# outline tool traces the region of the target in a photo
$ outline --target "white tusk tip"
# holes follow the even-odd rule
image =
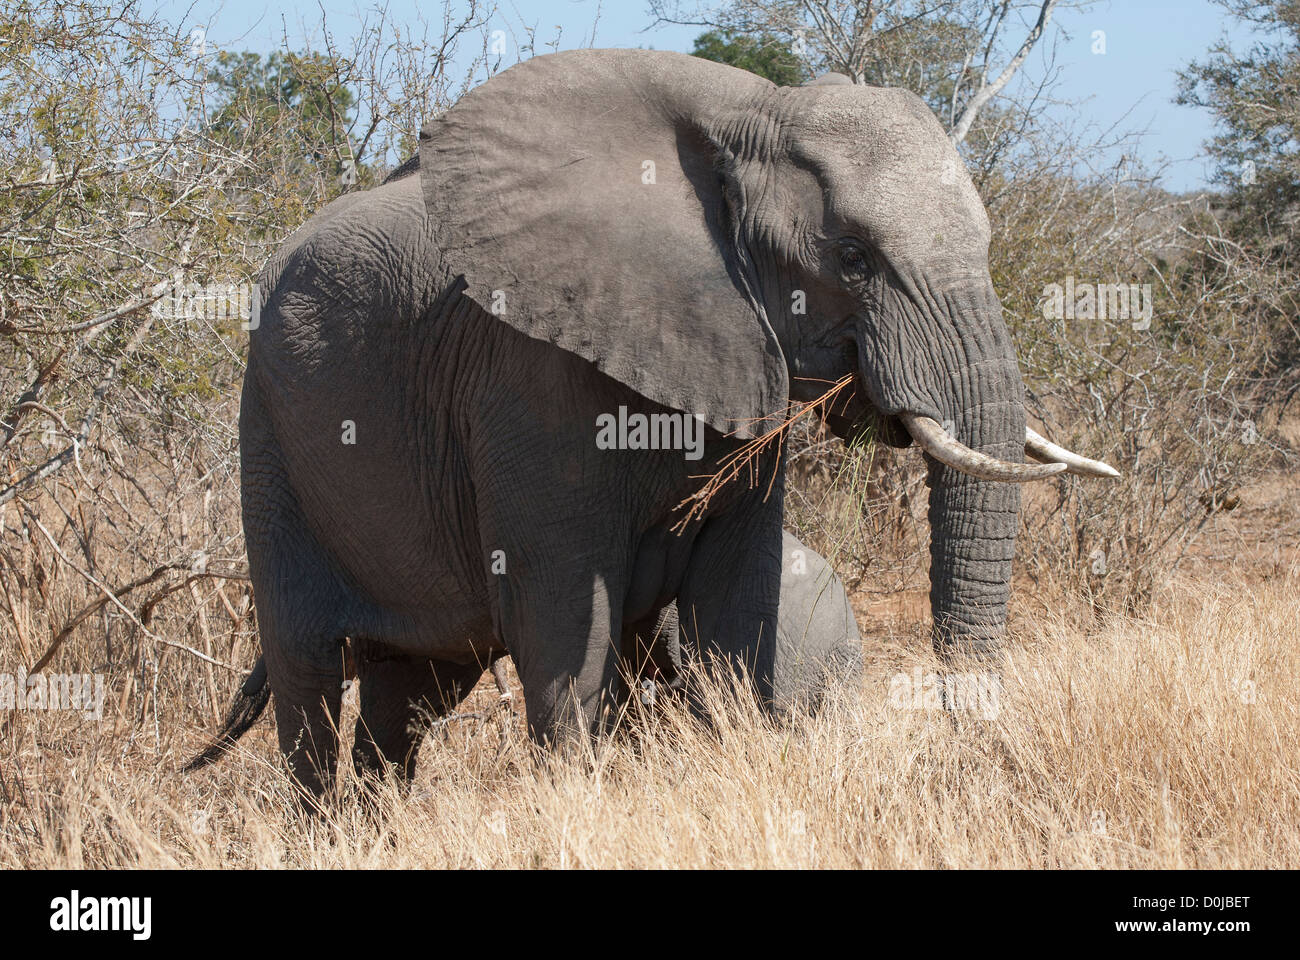
[[[1028,456],[1042,463],[1057,463],[1066,465],[1069,472],[1080,476],[1111,479],[1118,479],[1122,476],[1117,470],[1105,463],[1084,457],[1049,441],[1031,428],[1026,427],[1026,436],[1025,449]]]

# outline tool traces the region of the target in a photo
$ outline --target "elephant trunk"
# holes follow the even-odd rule
[[[1023,386],[1013,346],[1003,321],[1001,306],[986,270],[968,270],[945,283],[942,271],[897,272],[881,288],[882,309],[874,322],[858,326],[859,376],[871,407],[899,426],[887,438],[891,444],[909,434],[921,448],[928,466],[933,641],[937,653],[946,658],[959,654],[987,659],[998,653],[1005,626],[1022,483],[1070,473],[1091,477],[1118,477],[1114,468],[1059,447],[1026,427]],[[1026,464],[1026,452],[1039,463]]]
[[[946,306],[955,322],[951,348],[964,362],[947,368],[948,382],[933,390],[950,422],[943,424],[953,448],[998,469],[970,470],[970,462],[950,457],[940,446],[922,443],[928,467],[933,643],[940,657],[965,656],[988,660],[998,652],[1004,634],[1021,495],[1020,481],[1050,477],[1065,466],[1025,466],[1025,421],[1023,386],[1012,344],[1002,321],[1000,305],[989,281],[948,293]]]
[[[943,658],[961,655],[987,660],[997,653],[1005,630],[1012,562],[1022,488],[1013,483],[976,479],[930,459],[928,482],[930,487],[929,516],[931,531],[931,606],[933,618],[932,638],[936,652]],[[1013,451],[1008,445],[1002,457]]]

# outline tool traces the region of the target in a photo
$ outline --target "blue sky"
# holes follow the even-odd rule
[[[1205,111],[1175,106],[1175,70],[1193,58],[1201,58],[1212,43],[1226,34],[1238,48],[1248,45],[1252,37],[1209,0],[1098,0],[1085,8],[1058,11],[1054,28],[1063,31],[1054,66],[1060,71],[1054,97],[1064,102],[1050,108],[1056,117],[1081,125],[1097,139],[1107,130],[1146,131],[1137,153],[1149,166],[1166,162],[1164,185],[1180,191],[1205,187],[1212,169],[1200,155],[1201,145],[1212,133],[1212,121]],[[522,38],[521,23],[537,27],[538,46],[560,34],[560,49],[585,46],[594,26],[596,46],[639,46],[688,51],[701,27],[652,26],[645,0],[500,0],[497,21],[513,35]],[[292,4],[277,0],[188,0],[160,3],[160,11],[171,21],[206,27],[211,41],[224,48],[273,49],[285,28],[292,40],[313,34],[320,19],[317,4]],[[367,0],[322,0],[326,16],[336,37],[344,36],[358,24],[357,12],[370,8]],[[398,21],[414,20],[419,10],[429,19],[440,15],[441,3],[421,3],[416,0],[388,0],[389,13]],[[1026,64],[1018,83],[1036,82],[1046,71],[1042,49]],[[1094,53],[1094,30],[1105,33],[1105,54]]]

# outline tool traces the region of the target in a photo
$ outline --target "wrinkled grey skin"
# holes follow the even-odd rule
[[[510,652],[522,681],[532,734],[548,742],[586,734],[624,697],[618,666],[629,636],[652,629],[673,599],[690,617],[699,651],[748,668],[765,700],[772,700],[782,553],[783,472],[775,448],[725,489],[682,531],[678,505],[791,398],[809,400],[849,373],[857,392],[829,421],[844,433],[872,421],[890,442],[909,442],[895,416],[905,410],[947,423],[968,448],[1023,463],[1023,386],[988,273],[988,219],[955,151],[922,101],[901,90],[839,85],[781,88],[735,68],[668,52],[583,50],[533,58],[480,85],[422,133],[420,173],[333,202],[292,236],[265,268],[260,326],[252,334],[240,421],[244,529],[282,751],[309,792],[334,765],[344,637],[383,652],[359,665],[364,729],[389,728],[384,705],[427,693],[409,658],[436,663],[435,700],[456,699],[493,657]],[[1017,486],[975,480],[931,461],[932,607],[937,648],[992,654],[1003,630],[1019,498]],[[707,424],[703,460],[687,461],[680,451],[597,449],[596,418],[620,409],[649,414],[686,410]],[[346,420],[355,426],[355,444],[341,443]]]

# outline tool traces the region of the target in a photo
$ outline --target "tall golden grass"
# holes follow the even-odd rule
[[[889,693],[897,675],[939,670],[917,628],[902,636],[868,637],[864,682],[818,714],[775,725],[731,687],[712,687],[715,724],[708,730],[675,707],[629,722],[629,730],[580,757],[540,756],[526,739],[517,716],[496,708],[490,676],[460,711],[487,715],[446,723],[427,737],[409,796],[388,785],[381,792],[382,818],[367,817],[350,770],[341,775],[343,802],[319,820],[301,816],[276,761],[270,721],[265,719],[223,763],[185,778],[175,770],[202,739],[204,718],[124,735],[112,724],[59,713],[23,713],[3,746],[6,795],[0,838],[0,867],[922,867],[1219,868],[1300,866],[1300,784],[1295,737],[1300,724],[1300,573],[1293,570],[1248,589],[1202,579],[1173,583],[1141,618],[1111,618],[1087,632],[1083,605],[1037,614],[1020,598],[996,710],[957,715],[902,705]]]

